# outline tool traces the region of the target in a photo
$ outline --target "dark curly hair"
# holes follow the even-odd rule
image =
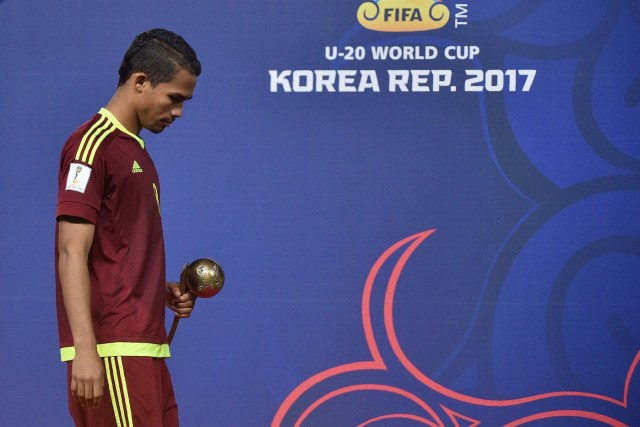
[[[152,85],[170,81],[181,68],[198,77],[201,72],[201,65],[194,50],[180,35],[166,29],[156,28],[140,34],[136,36],[125,54],[119,69],[119,79],[118,86],[122,85],[136,72],[144,72],[148,77]]]

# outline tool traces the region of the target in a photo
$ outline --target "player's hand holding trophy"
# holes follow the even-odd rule
[[[215,261],[207,258],[201,258],[185,265],[180,276],[180,289],[181,293],[189,292],[195,297],[209,298],[216,295],[222,289],[225,279],[223,268]],[[178,325],[179,317],[175,316],[168,338],[170,345]]]

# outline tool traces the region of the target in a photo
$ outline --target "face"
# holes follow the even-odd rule
[[[184,102],[192,98],[197,79],[197,77],[182,69],[173,77],[172,81],[157,84],[154,88],[147,79],[141,83],[141,95],[138,106],[138,120],[141,126],[153,133],[160,133],[176,119],[182,116]]]

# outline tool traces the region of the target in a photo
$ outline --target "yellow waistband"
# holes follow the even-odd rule
[[[170,350],[168,344],[158,344],[131,342],[112,342],[114,343],[97,344],[97,350],[100,357],[125,356],[142,356],[158,358],[166,358],[170,357]],[[64,347],[60,348],[61,360],[65,362],[75,359],[75,347]]]

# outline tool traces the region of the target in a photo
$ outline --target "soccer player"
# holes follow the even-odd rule
[[[143,128],[158,134],[182,115],[184,102],[192,97],[201,66],[194,51],[182,37],[168,30],[154,29],[135,36],[120,65],[118,86],[108,104],[70,136],[63,148],[60,161],[55,244],[57,312],[61,357],[67,364],[68,375],[69,409],[76,426],[102,427],[178,426],[178,410],[165,358],[170,356],[165,327],[165,304],[180,317],[189,317],[195,303],[191,294],[180,292],[179,283],[165,281],[165,257],[160,208],[160,186],[156,169],[139,134]]]

